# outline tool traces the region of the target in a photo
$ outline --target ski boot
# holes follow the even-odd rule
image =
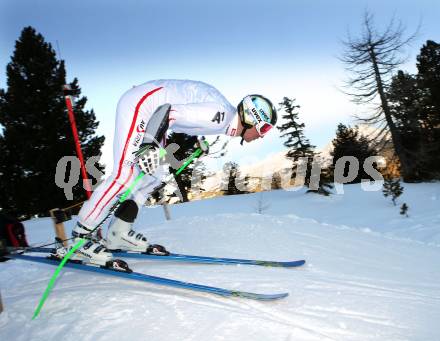
[[[114,251],[127,251],[158,255],[159,256],[166,256],[170,254],[163,246],[156,244],[149,244],[146,237],[141,233],[137,233],[131,228],[137,216],[138,210],[137,204],[132,200],[126,200],[120,205],[116,211],[114,220],[108,230],[106,245],[107,249]]]
[[[71,257],[71,260],[74,261],[98,266],[118,271],[132,272],[125,261],[117,259],[114,259],[112,253],[107,250],[102,239],[99,239],[99,235],[78,222],[72,232],[73,240],[73,244],[77,244],[80,239],[86,239],[86,242],[79,248],[75,252]],[[66,248],[61,244],[61,248],[56,248],[55,255],[62,258],[67,252]]]

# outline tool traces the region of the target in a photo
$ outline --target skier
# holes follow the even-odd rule
[[[169,127],[174,132],[192,135],[217,135],[240,136],[243,141],[250,142],[265,135],[275,124],[277,119],[276,110],[268,99],[260,95],[248,95],[234,108],[216,88],[203,82],[184,80],[154,80],[132,88],[121,97],[117,106],[114,142],[114,165],[112,174],[100,184],[79,212],[78,221],[72,232],[76,244],[79,237],[89,240],[75,254],[72,258],[103,266],[111,266],[113,259],[111,251],[118,250],[141,252],[166,256],[168,252],[163,246],[149,243],[144,235],[133,230],[132,226],[137,216],[138,208],[142,206],[151,192],[161,184],[161,180],[167,173],[168,166],[159,163],[159,149],[165,145],[166,131]],[[112,206],[118,201],[118,196],[125,192],[132,182],[141,171],[148,175],[144,177],[142,185],[133,192],[128,200],[123,201],[116,210],[107,232],[106,241],[98,239],[97,228],[108,215]]]

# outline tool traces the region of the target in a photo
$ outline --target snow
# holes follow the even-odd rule
[[[175,252],[203,255],[280,260],[307,259],[303,268],[292,269],[221,265],[204,265],[146,261],[130,261],[131,267],[136,271],[214,286],[264,293],[290,292],[290,296],[280,301],[262,302],[236,298],[230,299],[204,294],[68,270],[64,270],[37,320],[31,321],[32,314],[53,272],[53,267],[20,261],[0,262],[0,283],[5,309],[0,316],[0,340],[7,340],[241,340],[440,340],[440,183],[426,184],[404,184],[405,193],[398,201],[409,205],[409,219],[399,215],[399,209],[379,192],[364,192],[359,185],[345,186],[343,195],[324,197],[297,191],[278,190],[264,193],[263,200],[271,206],[262,214],[255,213],[259,194],[224,197],[171,206],[172,221],[164,221],[161,207],[143,209],[136,223],[137,229],[145,232],[152,241],[163,244]],[[50,219],[35,219],[25,223],[31,243],[51,241],[53,230]],[[72,221],[67,223],[68,230],[74,225]]]

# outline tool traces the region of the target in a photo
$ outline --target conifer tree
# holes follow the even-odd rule
[[[282,187],[282,183],[281,176],[279,172],[275,172],[272,176],[271,189],[281,189]]]
[[[400,214],[405,216],[408,217],[408,213],[407,213],[409,208],[407,204],[405,203],[403,203],[400,208]]]
[[[5,211],[17,216],[28,217],[36,214],[45,215],[49,209],[71,205],[64,196],[63,189],[57,187],[54,180],[58,161],[65,156],[75,156],[76,152],[63,95],[63,85],[67,84],[64,62],[57,60],[52,46],[44,40],[43,36],[30,27],[25,27],[15,45],[15,49],[7,68],[7,88],[0,91],[0,124],[4,128],[0,136],[0,181],[1,187],[0,206]],[[105,137],[94,135],[98,124],[93,110],[85,110],[86,97],[80,97],[75,108],[75,115],[80,141],[85,159],[94,156],[98,156]],[[74,198],[77,202],[86,198],[81,180],[73,189]],[[77,94],[81,93],[77,78],[70,84]],[[102,165],[97,166],[102,169]]]
[[[440,44],[429,39],[423,46],[417,59],[417,70],[418,68],[417,81],[420,89],[425,94],[423,102],[424,111],[422,120],[425,128],[424,134],[425,138],[424,142],[425,146],[426,158],[429,170],[431,174],[430,179],[440,179]]]
[[[280,104],[280,109],[286,113],[281,116],[285,121],[278,129],[281,133],[280,138],[287,138],[284,144],[288,149],[285,156],[293,161],[292,178],[296,176],[299,162],[306,160],[306,164],[304,166],[306,170],[304,178],[304,183],[306,187],[309,187],[311,178],[312,166],[314,159],[317,155],[314,151],[314,146],[310,144],[309,140],[305,137],[304,133],[305,123],[299,123],[299,114],[298,110],[300,106],[295,104],[295,99],[284,97],[282,102]],[[312,192],[327,195],[331,193],[327,190],[332,187],[329,183],[329,181],[320,174],[320,179],[313,179],[318,181],[318,189],[309,189],[308,192]]]
[[[321,169],[320,173],[319,186],[317,190],[313,191],[309,190],[309,191],[326,196],[328,196],[333,193],[331,191],[334,187],[332,184],[334,178],[331,169],[328,167],[326,167]]]
[[[234,162],[229,162],[224,165],[225,177],[225,185],[223,191],[225,195],[229,195],[242,194],[248,193],[247,189],[249,182],[249,176],[242,177],[238,164]]]
[[[295,104],[295,100],[285,96],[280,104],[280,109],[286,113],[281,116],[286,121],[280,126],[278,128],[281,133],[280,138],[287,138],[284,144],[288,149],[286,155],[287,158],[291,159],[294,163],[292,177],[296,175],[297,163],[300,158],[305,158],[308,160],[306,165],[307,169],[304,182],[307,187],[310,181],[310,176],[311,166],[314,155],[313,148],[315,147],[311,145],[309,141],[305,136],[303,131],[305,126],[305,123],[299,123],[299,114],[298,110],[300,106]]]
[[[333,158],[331,169],[334,175],[336,162],[342,157],[349,156],[355,157],[359,163],[359,170],[355,179],[351,183],[359,183],[363,179],[367,179],[374,180],[364,171],[363,166],[365,161],[368,157],[376,155],[375,150],[371,148],[368,141],[364,136],[360,136],[358,129],[349,127],[343,124],[339,124],[337,129],[335,138],[332,142],[334,148],[331,154]],[[348,163],[347,163],[344,170],[344,174],[348,173]]]
[[[437,96],[440,96],[440,45],[432,41],[428,41],[422,48],[417,60],[418,75],[413,75],[400,71],[394,76],[387,94],[390,101],[390,110],[398,133],[402,142],[402,151],[411,162],[411,181],[423,181],[435,179],[440,179],[440,100]]]
[[[423,115],[423,105],[421,105],[424,95],[418,86],[416,77],[399,70],[392,80],[387,94],[390,102],[390,110],[396,129],[396,134],[399,134],[402,147],[402,151],[407,159],[412,161],[411,170],[411,181],[418,181],[427,176],[425,171],[426,167],[424,147],[424,135],[421,123],[421,119]]]
[[[399,196],[403,193],[404,188],[400,184],[400,180],[398,179],[395,180],[391,179],[385,179],[382,192],[385,197],[391,196],[391,199],[395,207],[396,205],[396,201]]]
[[[418,71],[417,78],[421,88],[429,92],[429,96],[430,100],[429,103],[437,114],[431,118],[438,122],[440,119],[438,112],[440,111],[440,44],[429,39],[421,49],[420,53],[417,57],[417,67]]]

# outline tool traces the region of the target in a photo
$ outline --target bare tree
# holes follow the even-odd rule
[[[377,124],[380,128],[378,134],[374,139],[384,143],[386,134],[389,130],[395,151],[401,162],[402,176],[408,178],[411,173],[411,162],[402,145],[402,140],[393,121],[387,93],[394,72],[407,58],[403,55],[403,50],[415,37],[417,33],[405,38],[405,28],[400,22],[396,23],[393,18],[387,28],[382,32],[378,32],[374,26],[373,15],[367,11],[364,16],[361,35],[357,39],[348,34],[347,40],[343,42],[345,51],[341,59],[350,75],[346,85],[350,90],[346,92],[356,104],[373,104],[374,111],[369,117],[358,118],[362,121],[369,124]]]
[[[262,214],[267,210],[270,208],[270,204],[265,200],[263,192],[259,192],[256,205],[255,207],[256,211],[258,214]]]

